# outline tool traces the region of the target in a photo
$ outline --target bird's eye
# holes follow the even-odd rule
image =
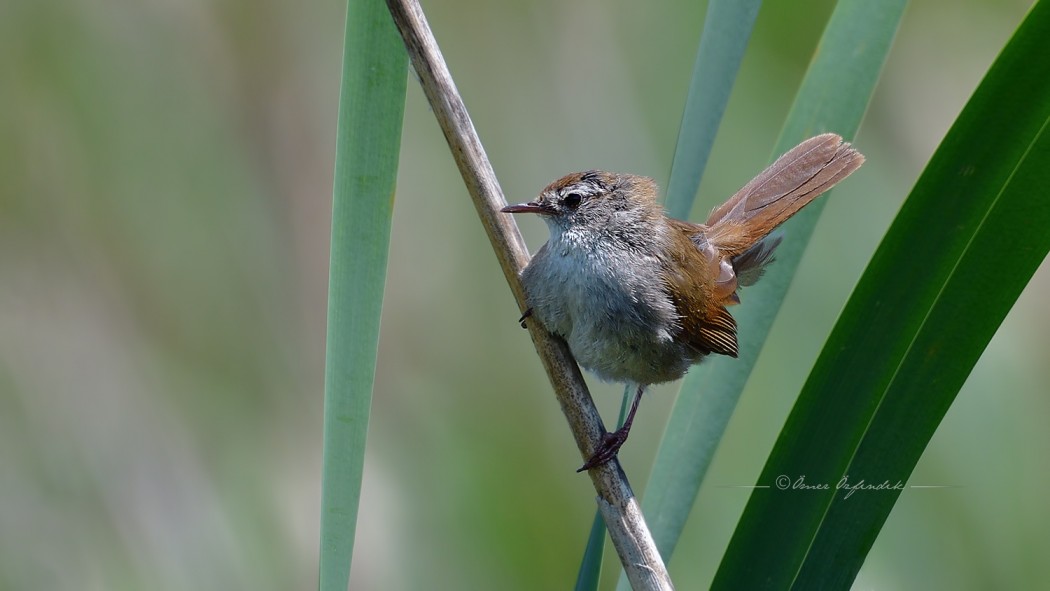
[[[572,209],[577,208],[580,204],[582,200],[582,194],[574,192],[565,195],[564,200],[564,204],[568,207]]]

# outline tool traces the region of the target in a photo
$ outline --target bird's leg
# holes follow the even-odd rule
[[[622,426],[614,432],[605,434],[601,443],[594,453],[577,472],[581,472],[606,463],[615,457],[619,449],[626,441],[641,399],[645,386],[639,385],[630,409]]]

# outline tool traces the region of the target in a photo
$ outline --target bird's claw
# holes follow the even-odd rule
[[[616,457],[619,449],[625,442],[627,438],[627,431],[623,428],[611,433],[605,433],[601,443],[592,455],[576,472],[582,472],[602,465],[610,461]]]

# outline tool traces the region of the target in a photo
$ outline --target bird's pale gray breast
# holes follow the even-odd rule
[[[599,249],[582,248],[552,240],[539,251],[523,275],[528,301],[534,315],[548,330],[566,339],[578,362],[604,379],[625,382],[653,383],[677,379],[689,364],[676,361],[682,357],[681,346],[673,340],[678,328],[677,314],[660,276],[661,262],[631,249],[611,247],[607,244]]]

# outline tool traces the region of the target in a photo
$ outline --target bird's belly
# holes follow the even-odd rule
[[[578,259],[573,264],[546,269],[569,269],[564,273],[549,273],[541,280],[536,276],[532,282],[529,297],[534,316],[549,330],[565,339],[580,365],[605,380],[643,384],[662,383],[680,378],[700,357],[697,351],[676,337],[680,331],[677,313],[669,296],[663,289],[660,277],[617,273],[615,266],[581,264]]]
[[[680,378],[694,361],[693,356],[687,347],[659,330],[653,330],[649,327],[635,326],[614,320],[610,322],[588,323],[577,323],[566,340],[576,359],[582,367],[591,371],[604,380],[645,384],[662,383]]]

